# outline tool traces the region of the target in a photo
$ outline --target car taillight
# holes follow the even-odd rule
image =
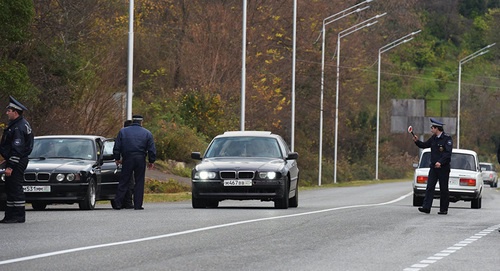
[[[460,181],[460,186],[476,186],[476,179],[461,178]]]
[[[422,184],[426,184],[428,179],[428,176],[417,176],[417,183]]]

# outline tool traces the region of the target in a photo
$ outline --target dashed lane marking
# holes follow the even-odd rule
[[[490,227],[463,240],[446,249],[439,252],[423,260],[416,264],[414,264],[410,267],[403,269],[403,271],[418,271],[429,266],[430,265],[437,262],[437,261],[441,260],[455,252],[480,239],[485,236],[486,236],[492,232],[496,231],[500,228],[500,224]]]

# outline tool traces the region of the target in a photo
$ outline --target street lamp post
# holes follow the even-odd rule
[[[413,32],[384,46],[379,49],[378,60],[378,69],[377,92],[377,124],[376,131],[377,129],[376,136],[376,162],[375,179],[378,180],[378,169],[379,163],[378,165],[379,157],[379,144],[380,110],[380,90],[381,58],[381,54],[394,48],[413,39],[412,35],[413,36],[422,31],[420,30]]]
[[[493,43],[483,48],[464,58],[459,61],[459,69],[458,86],[457,117],[457,148],[460,148],[460,121],[461,91],[461,73],[462,69],[461,66],[467,62],[471,60],[488,52],[490,50],[486,50],[489,48],[495,45],[497,43]]]
[[[128,58],[127,77],[127,119],[132,119],[132,109],[133,87],[133,67],[134,45],[134,0],[129,0],[129,22],[128,45]]]
[[[243,131],[245,130],[245,103],[246,89],[245,91],[246,83],[246,36],[247,14],[247,0],[243,0],[242,15],[242,60],[241,83],[241,105],[240,126],[240,130]]]
[[[340,62],[340,39],[357,31],[373,25],[379,22],[377,21],[371,22],[372,20],[380,18],[386,15],[388,13],[384,13],[375,16],[362,22],[348,28],[338,33],[337,46],[337,64],[336,93],[335,126],[335,134],[334,167],[334,183],[337,183],[337,163],[338,141],[338,116],[339,94],[339,84]]]
[[[323,129],[323,108],[324,86],[324,81],[325,59],[325,36],[326,34],[325,29],[326,25],[327,25],[352,14],[357,13],[368,8],[368,6],[351,11],[350,10],[354,9],[359,6],[368,3],[374,0],[367,0],[328,17],[323,20],[322,31],[322,52],[321,75],[321,85],[320,108],[320,121],[319,144],[319,155],[318,178],[318,186],[321,186],[322,168],[322,151]]]

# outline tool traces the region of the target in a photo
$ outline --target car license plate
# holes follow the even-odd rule
[[[24,193],[25,192],[49,192],[51,191],[50,186],[23,186]]]
[[[224,186],[252,186],[252,180],[224,180]]]

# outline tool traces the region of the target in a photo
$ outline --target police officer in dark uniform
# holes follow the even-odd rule
[[[133,176],[129,182],[129,188],[126,193],[124,199],[124,201],[122,205],[122,208],[128,209],[132,209],[134,208],[133,199],[133,194],[135,182]],[[125,121],[124,122],[124,126],[122,127],[127,127],[131,125],[134,122],[131,120],[127,120]]]
[[[439,179],[440,193],[440,210],[437,214],[446,215],[448,211],[449,201],[449,192],[448,185],[450,170],[450,164],[453,146],[452,138],[448,134],[444,133],[443,127],[443,123],[431,117],[431,130],[432,136],[425,142],[420,141],[416,135],[413,138],[416,145],[421,148],[431,148],[431,161],[427,184],[426,191],[423,203],[423,206],[418,208],[419,212],[430,213],[431,210],[436,184]]]
[[[24,179],[24,173],[29,161],[28,156],[31,152],[33,147],[34,136],[29,123],[23,116],[23,111],[27,111],[26,107],[10,96],[10,102],[7,108],[6,114],[8,115],[9,121],[8,126],[4,130],[2,138],[0,142],[0,153],[4,159],[5,167],[5,189],[7,198],[6,203],[5,217],[0,223],[25,223],[25,195],[23,189],[22,183]]]
[[[146,163],[146,155],[149,162],[147,167],[152,170],[156,157],[156,151],[153,137],[150,131],[142,127],[143,116],[138,115],[134,115],[132,119],[133,123],[129,126],[125,127],[120,130],[116,139],[113,151],[115,161],[117,165],[122,164],[122,172],[114,202],[113,209],[121,209],[125,195],[129,187],[129,183],[133,175],[135,180],[133,201],[135,210],[142,210],[144,190]]]

